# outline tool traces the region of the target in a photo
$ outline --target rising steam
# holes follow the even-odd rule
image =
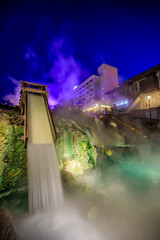
[[[58,104],[68,103],[70,104],[73,97],[73,87],[78,84],[81,80],[82,76],[88,74],[75,59],[72,54],[68,51],[67,46],[67,40],[63,38],[58,39],[53,41],[51,45],[45,53],[43,57],[40,52],[36,52],[32,46],[28,47],[24,55],[24,59],[28,64],[28,68],[26,76],[24,81],[35,82],[35,83],[44,84],[48,86],[48,91],[50,92],[48,101],[51,108]],[[20,81],[9,77],[16,86],[13,91],[13,93],[7,94],[4,98],[5,100],[14,105],[18,105],[20,92]]]
[[[19,101],[21,86],[20,81],[17,80],[9,76],[10,77],[8,77],[15,86],[13,93],[7,94],[3,99],[8,102],[12,104],[13,105],[19,105]]]

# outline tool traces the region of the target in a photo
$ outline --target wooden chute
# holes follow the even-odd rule
[[[29,137],[28,134],[28,104],[27,93],[33,93],[42,95],[44,98],[46,109],[49,121],[51,128],[52,133],[54,141],[57,139],[57,135],[53,120],[51,114],[50,109],[48,103],[48,96],[49,92],[47,90],[47,86],[45,85],[34,83],[23,81],[21,81],[21,93],[19,106],[21,110],[21,115],[23,115],[24,119],[24,136],[22,140],[24,140],[25,148],[27,145],[27,141]]]

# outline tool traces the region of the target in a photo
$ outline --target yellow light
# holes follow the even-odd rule
[[[111,156],[113,154],[112,150],[108,149],[106,151],[107,156]]]

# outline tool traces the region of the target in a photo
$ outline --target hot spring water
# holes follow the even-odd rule
[[[35,212],[52,209],[58,206],[63,200],[63,194],[60,176],[59,172],[57,159],[50,124],[48,118],[45,104],[43,96],[37,95],[29,92],[28,97],[28,127],[29,137],[27,149],[28,161],[28,171],[29,193],[29,208],[31,212]]]
[[[86,176],[83,176],[83,181],[95,189],[96,193],[92,202],[91,209],[97,209],[97,215],[91,225],[87,217],[83,218],[82,212],[83,208],[79,203],[80,208],[74,209],[73,204],[67,205],[63,200],[63,194],[56,156],[53,140],[43,97],[32,94],[29,94],[28,98],[29,124],[28,161],[29,189],[29,205],[30,209],[34,214],[28,217],[26,217],[19,228],[20,239],[27,240],[29,239],[34,240],[91,240],[89,239],[98,240],[144,240],[159,240],[160,203],[159,205],[160,193],[159,189],[160,183],[160,173],[159,152],[153,156],[150,152],[144,149],[143,153],[144,157],[141,156],[141,151],[137,157],[130,160],[121,158],[119,163],[95,171]],[[62,208],[57,208],[62,201]],[[85,209],[88,209],[88,202]],[[82,203],[85,205],[85,201]]]

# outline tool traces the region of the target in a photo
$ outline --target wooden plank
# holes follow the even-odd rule
[[[25,92],[25,96],[24,111],[24,115],[25,119],[24,124],[24,146],[26,147],[27,146],[28,134],[28,108],[27,99],[27,95]]]
[[[46,85],[35,83],[25,81],[21,81],[21,86],[24,87],[26,85],[35,86],[39,88],[43,88],[47,89],[47,85]]]
[[[27,132],[26,134],[27,131],[26,122],[27,108],[27,103],[25,100],[24,106],[24,114],[25,118],[24,125],[24,144],[26,148],[26,138]],[[24,99],[26,100],[28,99]]]
[[[47,110],[47,112],[50,124],[53,137],[54,141],[56,141],[57,137],[57,133],[55,127],[52,117],[50,109],[48,104],[47,97],[45,94],[44,98]]]
[[[22,87],[22,91],[27,92],[27,91],[30,92],[38,93],[49,94],[49,92],[45,90],[37,89],[25,87]]]

